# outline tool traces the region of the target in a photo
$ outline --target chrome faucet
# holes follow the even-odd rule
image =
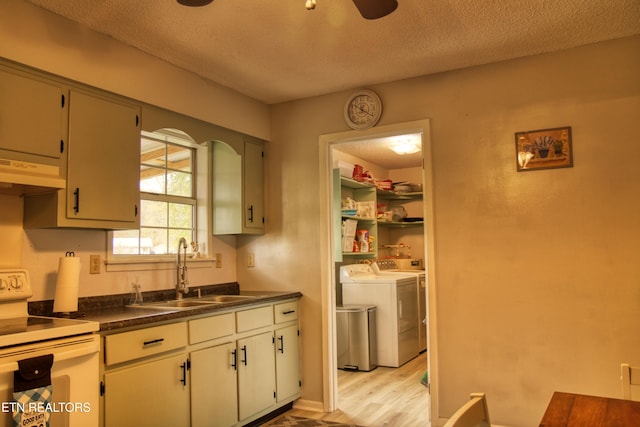
[[[186,261],[187,257],[187,242],[185,238],[181,237],[179,241],[178,249],[177,253],[176,282],[176,299],[182,299],[184,295],[188,294],[189,290],[188,286],[187,263]],[[181,264],[180,249],[184,249],[184,256]]]

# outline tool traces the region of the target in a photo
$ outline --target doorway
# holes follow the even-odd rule
[[[431,155],[429,120],[417,121],[384,126],[362,131],[352,131],[320,136],[321,182],[322,194],[326,199],[322,205],[326,207],[324,217],[322,234],[325,241],[322,261],[323,269],[323,300],[324,330],[323,337],[325,350],[324,371],[324,411],[331,412],[338,408],[338,379],[335,313],[340,297],[338,264],[346,262],[340,254],[342,245],[340,234],[341,218],[339,205],[336,213],[336,193],[334,170],[338,165],[336,159],[351,156],[358,158],[371,157],[373,165],[375,160],[371,155],[377,153],[390,158],[390,152],[385,152],[391,143],[408,135],[418,136],[422,150],[418,155],[418,166],[422,171],[420,179],[423,191],[423,227],[421,247],[410,249],[423,258],[424,267],[427,271],[427,314],[428,330],[426,338],[427,344],[427,366],[431,388],[431,419],[437,419],[437,381],[435,317],[435,309],[433,253],[433,211]]]

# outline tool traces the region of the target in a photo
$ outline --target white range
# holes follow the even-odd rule
[[[99,323],[90,321],[29,315],[27,299],[33,294],[27,270],[17,269],[1,269],[0,274],[0,402],[3,406],[3,410],[0,414],[0,427],[14,426],[12,410],[5,411],[4,408],[14,408],[14,372],[18,370],[20,364],[53,354],[53,363],[50,369],[50,377],[52,386],[51,415],[51,426],[97,426],[99,421],[99,335],[93,333],[99,330]]]

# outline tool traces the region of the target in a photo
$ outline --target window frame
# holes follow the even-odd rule
[[[209,218],[210,206],[210,198],[208,194],[210,173],[209,169],[209,146],[207,142],[199,144],[185,132],[177,131],[185,134],[185,140],[177,139],[165,134],[159,137],[155,132],[161,131],[176,131],[173,129],[160,129],[156,131],[142,131],[140,143],[142,144],[142,138],[149,138],[169,144],[180,145],[194,150],[192,162],[192,187],[193,193],[192,197],[177,196],[165,194],[148,193],[140,191],[140,200],[157,200],[165,202],[175,202],[193,205],[194,227],[193,232],[195,240],[198,244],[199,253],[197,258],[189,258],[189,262],[201,261],[206,262],[212,262],[208,255],[207,250],[211,243],[209,237],[210,222]],[[107,271],[124,271],[161,269],[175,267],[176,253],[159,254],[155,255],[143,254],[113,254],[113,243],[114,231],[107,231],[107,248],[106,265]],[[191,247],[189,246],[189,254],[191,254]],[[165,166],[165,170],[172,170]],[[168,249],[172,250],[170,244]]]

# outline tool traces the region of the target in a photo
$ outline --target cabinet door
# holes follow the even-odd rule
[[[238,349],[238,375],[239,419],[243,420],[267,408],[275,403],[275,361],[273,339],[273,332],[265,332],[265,333],[242,339],[237,341]]]
[[[23,74],[16,71],[6,71],[0,68],[0,148],[8,150],[43,156],[57,159],[61,158],[61,143],[63,132],[63,116],[64,112],[63,89],[53,83]]]
[[[300,394],[299,352],[298,331],[297,325],[293,325],[276,330],[276,376],[277,398],[278,402]]]
[[[264,171],[263,148],[260,144],[245,142],[244,175],[245,215],[245,227],[250,230],[262,230],[264,226]]]
[[[104,401],[105,427],[140,426],[170,426],[174,427],[189,426],[189,399],[188,386],[182,383],[186,374],[183,366],[186,362],[186,354],[180,354],[158,359],[143,364],[105,373],[105,394]]]
[[[137,206],[139,202],[139,182],[140,138],[139,107],[122,103],[80,92],[72,91],[70,95],[69,114],[69,140],[67,197],[66,210],[68,218],[78,219],[132,222],[132,227],[137,225]]]
[[[237,399],[237,356],[235,342],[225,344],[192,352],[190,356],[191,364],[191,427],[227,427],[235,424],[238,420]]]
[[[237,141],[232,144],[215,140],[212,144],[212,166],[213,228],[213,235],[240,234],[264,234],[264,169],[263,148],[262,144],[245,141]]]

